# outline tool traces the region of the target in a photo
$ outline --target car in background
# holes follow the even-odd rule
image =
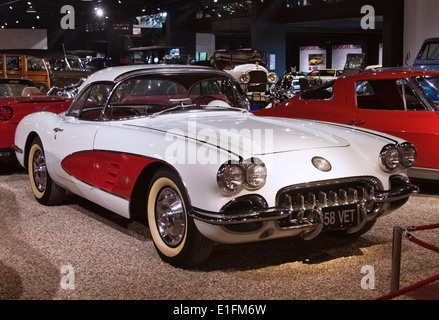
[[[343,70],[341,69],[317,69],[311,71],[307,73],[306,77],[314,79],[319,79],[323,81],[321,82],[324,82],[335,79],[343,74]]]
[[[309,88],[317,86],[321,84],[335,79],[343,74],[343,70],[341,69],[316,69],[307,73],[306,76],[299,80],[300,85],[300,89],[301,91],[309,89]]]
[[[419,189],[407,178],[406,171],[415,162],[416,150],[409,142],[386,134],[345,126],[298,120],[257,117],[249,111],[249,103],[235,79],[227,72],[208,67],[164,64],[122,66],[104,69],[89,76],[79,89],[78,94],[68,110],[60,114],[44,111],[29,115],[21,120],[16,131],[14,144],[18,161],[27,170],[32,192],[37,202],[44,205],[61,204],[67,190],[126,218],[138,218],[147,221],[152,241],[160,258],[174,266],[184,268],[200,264],[208,259],[216,243],[238,244],[287,237],[311,240],[324,231],[345,236],[358,236],[371,229],[377,219],[401,207]]]
[[[141,65],[142,64],[180,64],[184,65],[188,64],[188,55],[187,51],[185,47],[173,46],[164,46],[158,45],[160,46],[133,47],[128,49],[129,64]]]
[[[114,64],[112,58],[104,57],[94,57],[90,58],[83,58],[82,61],[84,65],[84,68],[88,71],[93,72],[109,67],[114,66]]]
[[[12,147],[14,140],[15,130],[20,120],[25,116],[34,112],[44,111],[59,112],[66,111],[72,100],[54,96],[49,96],[40,92],[40,90],[36,87],[34,82],[28,79],[16,78],[0,78],[0,162],[5,163],[15,161],[15,153]]]
[[[44,58],[27,53],[12,50],[10,51],[0,52],[0,78],[23,78],[32,80],[40,92],[47,92],[50,88],[52,86],[50,72],[48,67]]]
[[[79,82],[84,78],[88,77],[92,73],[85,68],[83,63],[80,57],[75,55],[68,54],[68,55],[59,54],[45,57],[46,61],[50,71],[51,79],[52,86],[60,88],[70,86],[75,84]]]
[[[434,38],[429,38],[424,40],[418,53],[413,62],[412,67],[417,68],[439,71],[439,36]]]
[[[225,71],[232,75],[241,86],[251,103],[251,109],[258,109],[266,107],[270,101],[270,97],[265,94],[278,82],[278,77],[275,72],[270,72],[267,68],[267,60],[266,53],[257,50],[243,49],[237,50],[217,50],[211,59],[211,63],[214,68]]]
[[[408,171],[410,177],[439,180],[439,153],[435,149],[439,142],[439,72],[418,69],[402,68],[382,68],[342,77],[305,91],[279,104],[274,108],[259,111],[255,111],[255,115],[307,119],[334,122],[352,126],[354,128],[368,128],[400,137],[413,143],[418,150],[418,158],[415,166]]]

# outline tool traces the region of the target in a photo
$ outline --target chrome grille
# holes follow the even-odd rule
[[[278,193],[277,198],[277,205],[288,208],[292,213],[291,217],[286,220],[280,220],[281,225],[288,226],[292,224],[298,224],[302,223],[302,217],[306,216],[307,211],[310,211],[350,204],[364,203],[367,211],[370,212],[377,209],[380,204],[375,203],[375,190],[382,190],[382,186],[377,179],[370,177],[347,178],[346,179],[322,181],[292,186],[281,189]]]
[[[267,75],[265,71],[251,71],[249,72],[250,78],[250,83],[256,83],[263,84],[267,83]]]

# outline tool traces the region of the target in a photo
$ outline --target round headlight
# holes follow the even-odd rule
[[[270,72],[267,77],[270,84],[271,83],[276,83],[278,79],[278,78],[276,74],[277,73],[271,72]]]
[[[234,192],[240,190],[243,185],[245,181],[245,176],[244,169],[238,164],[231,164],[227,163],[222,165],[218,171],[217,176],[217,183],[221,190],[225,192]]]
[[[412,144],[407,142],[400,145],[401,163],[404,167],[408,168],[414,166],[412,165],[416,162],[417,156],[417,152],[415,148]]]
[[[251,189],[258,189],[262,187],[265,183],[267,174],[267,170],[265,164],[261,161],[257,161],[259,162],[253,162],[249,164],[246,170],[246,183],[248,188]]]
[[[240,77],[240,81],[243,83],[248,83],[250,80],[250,75],[246,73],[242,74]]]
[[[384,166],[387,170],[393,170],[397,168],[400,164],[400,154],[398,148],[394,145],[386,145],[383,149],[380,154],[381,161]]]

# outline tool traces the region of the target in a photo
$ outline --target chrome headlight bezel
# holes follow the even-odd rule
[[[413,144],[408,142],[404,142],[400,144],[388,144],[383,147],[379,155],[380,163],[381,168],[386,172],[390,172],[395,170],[399,168],[402,169],[406,169],[412,167],[416,161],[417,157],[417,153],[416,149]]]
[[[272,72],[270,72],[269,74],[268,72],[267,78],[268,82],[272,84],[276,83],[278,81],[278,77],[276,73]]]
[[[246,73],[243,73],[239,78],[242,83],[246,84],[250,82],[250,74]]]
[[[245,174],[246,172],[246,180],[245,185],[247,189],[251,190],[255,190],[259,189],[265,184],[267,175],[267,169],[265,165],[261,160],[257,158],[253,158],[249,164],[246,167]]]
[[[400,144],[401,162],[401,163],[403,167],[408,168],[412,167],[415,163],[417,159],[417,151],[413,144],[407,142]]]
[[[257,190],[261,188],[265,185],[267,174],[267,170],[264,162],[257,158],[251,158],[244,161],[227,161],[221,165],[217,172],[217,183],[221,191],[227,194],[231,194],[239,192],[244,188],[248,190]]]

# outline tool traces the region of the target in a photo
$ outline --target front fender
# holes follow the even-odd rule
[[[16,151],[16,157],[21,166],[25,168],[27,167],[26,160],[26,155],[31,141],[35,136],[39,136],[43,144],[44,145],[52,136],[54,132],[54,129],[59,121],[59,115],[51,112],[42,111],[30,114],[24,117],[19,123],[15,132],[14,143]]]

